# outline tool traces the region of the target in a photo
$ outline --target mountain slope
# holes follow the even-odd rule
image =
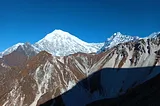
[[[0,96],[1,102],[0,100],[0,105],[5,105],[3,104],[10,105],[16,105],[14,104],[21,106],[27,105],[28,106],[35,106],[41,103],[43,103],[53,97],[55,97],[65,92],[73,87],[76,83],[82,79],[87,77],[87,71],[95,62],[99,60],[99,58],[96,58],[94,54],[88,54],[80,53],[68,56],[62,57],[55,57],[48,53],[44,51],[41,52],[35,56],[24,62],[21,63],[23,63],[23,67],[17,67],[18,65],[11,66],[8,64],[4,65],[5,61],[2,61],[2,67],[8,67],[8,69],[15,71],[14,77],[12,81],[11,80],[7,80],[7,77],[4,78],[5,82],[6,83],[0,82],[0,85],[4,86],[5,88],[7,83],[15,83],[15,85],[9,89],[4,90],[3,92],[7,92],[4,96],[2,92],[0,95],[2,96]],[[20,55],[19,54],[18,52],[12,52],[10,55],[12,56],[16,54]],[[4,74],[8,76],[7,72]],[[23,98],[22,100],[20,99]]]
[[[157,38],[142,39],[138,40],[120,44],[108,50],[103,53],[97,55],[97,56],[101,55],[101,58],[95,63],[93,65],[88,71],[90,76],[80,82],[74,87],[70,90],[62,95],[48,102],[52,104],[54,105],[52,106],[57,106],[61,105],[58,103],[62,103],[66,105],[64,106],[84,106],[89,103],[100,99],[117,97],[127,92],[127,90],[138,85],[143,83],[152,78],[153,78],[160,73],[160,66],[159,68],[160,62],[160,37],[155,37]],[[77,103],[77,101],[81,101]],[[77,95],[79,96],[74,96]],[[61,98],[60,100],[58,99]]]
[[[85,79],[81,81],[77,84],[73,88],[61,95],[48,101],[41,105],[42,106],[86,106],[86,104],[88,104],[94,101],[100,100],[105,98],[108,99],[111,97],[108,96],[112,95],[112,97],[110,98],[117,97],[125,93],[127,90],[132,88],[140,84],[143,84],[143,81],[148,77],[153,76],[149,72],[151,69],[151,67],[144,67],[142,68],[122,68],[118,73],[117,70],[119,69],[115,68],[106,68],[102,70],[98,71]],[[153,69],[153,73],[157,73],[156,72],[160,73],[160,67],[156,67]],[[93,106],[117,106],[119,105],[108,105],[110,104],[104,105],[100,105],[100,103],[96,105],[93,104]],[[132,96],[133,100],[136,95],[140,96],[135,92],[134,96]],[[127,99],[126,101],[130,99],[126,98]],[[129,106],[131,105],[127,105],[125,106]],[[105,99],[104,102],[106,102]],[[133,103],[135,102],[134,100]],[[65,105],[60,105],[63,104]],[[114,100],[113,103],[114,104]]]
[[[65,56],[71,54],[77,53],[80,52],[85,53],[89,53],[96,52],[102,47],[103,43],[88,43],[83,41],[72,35],[67,32],[65,32],[61,30],[54,30],[53,32],[47,35],[41,40],[36,43],[35,43],[34,47],[35,46],[41,50],[44,50],[56,56]]]

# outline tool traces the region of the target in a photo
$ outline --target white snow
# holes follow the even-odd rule
[[[1,66],[5,68],[8,68],[8,66],[3,63],[1,63]]]
[[[70,90],[74,85],[75,87],[76,83],[73,79],[72,81],[69,81],[68,85],[67,90]]]
[[[7,106],[7,105],[9,102],[9,100],[8,100],[1,106]]]

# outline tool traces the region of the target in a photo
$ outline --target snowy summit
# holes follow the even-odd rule
[[[40,49],[40,50],[44,50],[56,56],[65,56],[71,54],[73,54],[79,52],[88,53],[97,52],[103,45],[103,43],[88,43],[83,41],[71,34],[67,32],[60,30],[54,30],[54,31],[48,34],[42,39],[36,43],[35,44],[34,46]]]

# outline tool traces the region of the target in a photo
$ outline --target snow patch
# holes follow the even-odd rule
[[[3,63],[1,63],[1,66],[5,68],[9,67]]]
[[[75,81],[73,80],[71,81],[69,81],[68,85],[67,90],[69,90],[76,85]]]

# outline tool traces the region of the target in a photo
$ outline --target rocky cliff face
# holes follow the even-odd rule
[[[78,53],[71,55],[60,57],[62,56],[54,56],[45,51],[38,53],[31,53],[34,55],[29,55],[29,59],[27,54],[30,54],[31,51],[24,53],[24,49],[16,48],[18,49],[8,55],[4,56],[0,60],[0,90],[0,106],[12,106],[16,105],[21,106],[34,106],[42,104],[47,101],[53,98],[59,97],[61,94],[61,101],[67,106],[75,106],[75,101],[79,101],[76,105],[82,106],[97,99],[116,97],[126,92],[130,88],[140,84],[146,81],[160,73],[158,69],[154,67],[159,66],[160,62],[160,37],[151,38],[141,39],[137,41],[132,41],[124,43],[119,44],[112,48],[99,54],[95,54],[93,53],[89,54],[83,53]],[[144,69],[139,67],[149,67]]]

